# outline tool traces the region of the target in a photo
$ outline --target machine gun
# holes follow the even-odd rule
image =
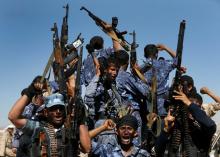
[[[85,10],[88,14],[95,22],[98,27],[99,27],[108,35],[114,40],[120,43],[120,44],[126,51],[130,51],[128,50],[130,49],[128,43],[123,37],[123,34],[126,32],[120,32],[116,29],[118,21],[117,19],[113,17],[113,26],[111,26],[107,23],[98,17],[94,15],[94,14],[84,7],[81,7],[80,11],[81,10]]]
[[[186,92],[186,86],[185,88],[181,83],[181,74],[182,76],[181,70],[182,52],[183,48],[183,44],[185,27],[185,20],[183,20],[180,24],[179,32],[178,36],[177,53],[177,60],[176,71],[173,84],[171,88],[170,87],[168,105],[172,115],[175,116],[175,123],[172,134],[171,138],[171,142],[170,146],[171,150],[170,149],[169,153],[174,154],[176,154],[178,150],[180,145],[182,144],[182,153],[187,157],[192,157],[191,144],[192,140],[190,135],[189,132],[188,115],[186,107],[183,103],[182,101],[176,100],[172,96],[176,94],[175,91],[179,91],[179,86],[183,86],[183,92],[187,93]]]

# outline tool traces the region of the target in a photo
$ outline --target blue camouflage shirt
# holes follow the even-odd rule
[[[166,115],[167,113],[165,108],[164,107],[164,101],[166,98],[168,94],[169,86],[168,79],[169,81],[169,75],[171,71],[175,68],[176,62],[177,61],[176,58],[171,59],[173,60],[160,60],[150,59],[146,59],[145,64],[150,65],[152,65],[152,69],[151,67],[147,72],[144,73],[145,78],[146,78],[149,85],[150,87],[152,83],[153,71],[155,72],[157,79],[157,102],[158,114],[161,115]]]
[[[108,107],[112,106],[113,108],[117,108],[120,106],[120,102],[119,101],[116,97],[116,96],[112,90],[112,89],[105,90],[104,86],[103,86],[102,82],[99,81],[99,77],[95,75],[94,77],[89,84],[86,89],[85,94],[85,104],[88,106],[89,110],[89,114],[91,115],[95,115],[96,112],[105,112],[106,110],[107,105]],[[108,100],[106,100],[106,95],[108,95]],[[110,112],[110,117],[112,113],[113,114],[112,117],[115,114]]]
[[[118,145],[114,147],[113,145],[109,144],[99,144],[95,142],[92,142],[92,154],[97,155],[99,155],[101,157],[124,157],[122,153],[122,149],[121,149],[120,145]],[[133,146],[132,153],[127,157],[150,157],[150,154],[145,150],[139,148],[135,146]]]
[[[34,104],[35,103],[31,103],[27,105],[24,110],[22,114],[22,116],[28,119],[31,119],[36,120],[36,115],[35,114],[37,110],[37,109],[40,107]]]
[[[171,60],[164,60],[146,59],[145,64],[150,64],[154,67],[148,70],[148,71],[144,73],[145,77],[151,86],[151,83],[153,74],[153,70],[152,69],[154,68],[156,74],[157,80],[157,93],[160,94],[167,92],[167,91],[169,88],[168,82],[170,73],[175,67],[176,62],[176,58],[175,58]]]
[[[81,76],[82,84],[85,84],[83,85],[87,86],[95,75],[95,67],[92,56],[90,55],[92,54],[88,54],[87,58],[83,61],[83,64]],[[95,54],[97,58],[101,57],[105,57],[106,59],[110,56],[114,54],[114,52],[113,48],[109,48],[107,49],[95,50],[94,54]]]
[[[119,92],[121,96],[124,101],[131,101],[132,107],[135,109],[140,109],[139,105],[135,99],[136,98],[140,98],[140,95],[143,99],[143,97],[147,97],[149,93],[149,86],[145,84],[140,80],[130,73],[120,69],[118,75],[116,79],[117,86],[118,88],[118,92]]]

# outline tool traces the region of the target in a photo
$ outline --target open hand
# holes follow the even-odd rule
[[[181,91],[173,91],[177,94],[179,95],[175,95],[172,97],[176,100],[181,100],[185,105],[189,106],[191,103],[191,102],[185,94]]]

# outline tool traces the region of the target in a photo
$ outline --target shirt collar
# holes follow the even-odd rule
[[[134,156],[139,150],[141,148],[139,148],[134,145],[133,144],[132,152],[130,156]],[[120,152],[122,155],[122,149],[120,145],[116,145],[116,146],[113,150],[113,152]]]

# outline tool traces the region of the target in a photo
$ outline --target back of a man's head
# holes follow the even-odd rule
[[[144,51],[144,56],[147,58],[157,58],[158,53],[158,49],[157,49],[156,45],[152,44],[149,44],[145,46]]]
[[[194,85],[194,81],[192,77],[188,75],[182,75],[180,79],[181,79],[181,83],[183,86],[185,91],[188,91],[184,94],[188,94],[186,95],[191,94],[196,94],[197,92],[196,87]],[[189,88],[187,90],[184,88]]]
[[[188,96],[191,101],[193,101],[193,103],[198,104],[196,105],[201,106],[203,103],[203,99],[201,95],[197,93],[190,93]]]
[[[93,48],[98,50],[103,48],[104,46],[104,41],[102,37],[98,36],[95,36],[90,39],[90,44]]]

